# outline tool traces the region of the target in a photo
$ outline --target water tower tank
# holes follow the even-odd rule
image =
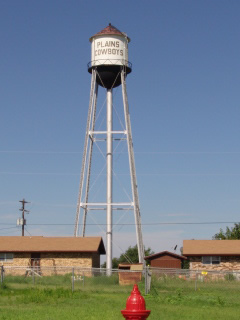
[[[130,38],[124,33],[120,31],[116,28],[110,24],[107,27],[90,38],[91,46],[91,61],[88,65],[88,70],[91,74],[94,67],[97,71],[97,83],[103,87],[110,89],[119,86],[121,83],[121,79],[120,72],[124,67],[127,74],[131,72],[131,63],[128,62],[128,43],[130,42]]]

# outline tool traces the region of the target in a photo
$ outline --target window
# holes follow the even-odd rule
[[[220,264],[221,260],[220,261],[220,256],[212,256],[212,264]]]
[[[0,253],[0,261],[11,262],[13,261],[13,253]]]
[[[202,259],[202,263],[205,264],[211,264],[211,257],[209,256],[203,256]]]
[[[221,261],[220,256],[202,256],[202,263],[205,264],[220,264]]]

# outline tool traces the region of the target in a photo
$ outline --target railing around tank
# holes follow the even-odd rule
[[[88,69],[89,69],[95,66],[104,65],[121,65],[129,68],[132,69],[132,63],[126,60],[122,59],[97,59],[99,60],[94,60],[89,62],[87,65]]]

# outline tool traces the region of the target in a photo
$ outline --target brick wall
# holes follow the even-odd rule
[[[12,270],[8,269],[5,269],[5,271],[6,275],[11,273],[13,275],[24,275],[25,273],[25,266],[26,268],[29,267],[31,265],[30,262],[31,254],[29,253],[15,253],[12,261],[10,262],[2,262],[1,264],[6,267],[24,267],[24,269],[17,269],[17,268]]]
[[[221,256],[221,260],[220,264],[202,264],[202,257],[189,257],[190,263],[190,269],[193,270],[203,270],[222,271],[240,271],[240,257],[238,256]]]
[[[71,267],[90,268],[94,267],[96,268],[100,267],[100,255],[96,253],[41,253],[40,258],[40,268],[43,275],[59,274],[63,274],[71,272]],[[12,262],[2,262],[3,266],[9,267],[13,267],[12,269],[5,269],[8,274],[10,273],[14,275],[25,275],[27,268],[31,266],[31,253],[14,253],[14,257]],[[14,267],[24,267],[23,269],[21,268],[18,269]],[[48,266],[50,268],[47,270]]]
[[[91,268],[92,266],[92,254],[90,253],[42,253],[41,256],[41,260],[40,265],[43,267],[64,267],[62,266],[71,267],[87,267]]]

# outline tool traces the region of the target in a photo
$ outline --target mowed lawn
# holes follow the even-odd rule
[[[105,283],[99,280],[95,283],[87,284],[83,287],[79,285],[72,294],[71,287],[63,286],[44,286],[43,284],[33,285],[29,283],[16,283],[11,281],[3,286],[0,290],[0,320],[18,320],[22,319],[27,320],[48,320],[75,319],[113,320],[124,319],[120,311],[125,308],[127,299],[131,291],[131,287],[122,287],[115,283]],[[229,282],[225,281],[218,283],[199,284],[197,290],[194,290],[194,286],[172,280],[171,282],[154,283],[150,294],[145,297],[147,309],[152,310],[148,319],[153,320],[193,319],[214,320],[240,319],[240,283],[237,281]],[[144,291],[143,284],[140,284],[140,290],[144,296]]]

